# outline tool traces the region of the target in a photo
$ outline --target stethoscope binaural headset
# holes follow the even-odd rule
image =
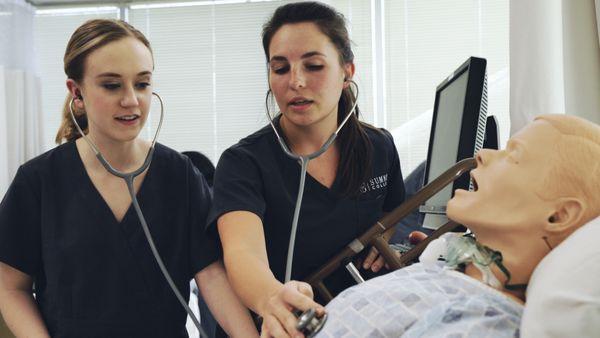
[[[301,170],[299,187],[297,199],[292,222],[291,234],[288,249],[285,277],[285,282],[291,281],[291,275],[293,258],[298,219],[303,195],[308,162],[324,153],[333,143],[341,129],[349,119],[351,115],[355,113],[358,101],[358,87],[354,81],[350,80],[345,80],[347,81],[355,86],[356,90],[355,98],[352,107],[344,119],[337,128],[325,142],[319,150],[307,155],[297,155],[290,151],[290,150],[283,139],[280,135],[269,112],[268,105],[269,95],[267,95],[266,102],[266,114],[273,130],[282,149],[287,156],[299,162],[301,166]],[[277,115],[281,114],[280,110]]]
[[[307,155],[298,155],[293,153],[289,148],[277,130],[274,121],[269,112],[269,95],[267,95],[266,102],[266,113],[273,131],[281,148],[286,155],[291,158],[298,161],[301,167],[300,179],[298,193],[295,207],[293,217],[288,250],[285,274],[285,282],[290,282],[291,276],[296,236],[299,216],[304,190],[307,168],[309,161],[321,155],[332,145],[341,129],[355,112],[358,101],[358,86],[353,80],[345,80],[352,84],[356,89],[356,93],[352,107],[338,127],[324,143],[319,150]],[[298,321],[296,327],[299,331],[303,332],[307,338],[312,337],[321,330],[327,320],[327,313],[318,318],[314,309],[309,309],[303,313],[295,311]]]
[[[187,304],[179,291],[175,285],[162,260],[155,245],[134,191],[134,178],[144,172],[150,165],[153,157],[155,144],[158,136],[161,129],[164,115],[164,105],[162,99],[157,93],[153,92],[152,95],[156,96],[160,103],[161,109],[160,117],[157,129],[143,164],[138,169],[128,173],[121,172],[113,168],[104,157],[94,143],[88,138],[79,125],[73,111],[73,105],[75,98],[70,99],[69,110],[72,119],[79,133],[92,149],[100,162],[109,173],[125,180],[134,208],[142,226],[145,235],[155,259],[159,266],[161,271],[178,300],[185,309],[202,337],[209,337],[202,328],[197,318]],[[81,95],[78,95],[78,99],[82,99]]]

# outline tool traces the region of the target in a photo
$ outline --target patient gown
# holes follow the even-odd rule
[[[460,272],[444,269],[443,264],[427,264],[419,263],[358,285],[343,292],[326,306],[330,317],[318,337],[453,337],[518,337],[523,306],[496,290]]]

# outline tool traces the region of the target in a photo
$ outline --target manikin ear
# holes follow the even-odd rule
[[[348,62],[344,64],[344,81],[343,88],[345,89],[349,87],[353,76],[355,72],[355,66],[353,62]]]
[[[586,205],[581,199],[568,197],[570,198],[561,198],[557,199],[553,214],[548,217],[545,229],[550,236],[557,236],[561,238],[565,238],[577,229],[580,225],[586,209]]]
[[[82,109],[84,109],[84,105],[83,98],[79,84],[74,80],[69,78],[66,82],[67,87],[70,94],[75,100],[74,99],[74,104],[75,108]]]

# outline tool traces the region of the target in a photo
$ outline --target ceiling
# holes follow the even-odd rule
[[[36,7],[46,7],[69,6],[88,5],[107,6],[137,2],[134,0],[111,0],[107,1],[97,0],[25,0],[29,3]],[[143,1],[146,2],[152,2],[156,0]]]
[[[35,6],[51,6],[58,5],[79,4],[88,4],[92,3],[96,4],[98,3],[102,3],[102,1],[96,0],[28,0],[26,1]]]
[[[109,0],[105,1],[101,0],[24,0],[37,8],[59,7],[82,6],[117,6],[138,3],[161,3],[175,1],[179,3],[182,2],[195,2],[199,0]],[[204,1],[210,1],[208,0],[201,0]]]

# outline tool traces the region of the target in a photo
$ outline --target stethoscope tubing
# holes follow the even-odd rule
[[[297,155],[291,152],[280,135],[268,110],[268,101],[269,97],[267,94],[266,103],[266,113],[273,131],[281,148],[287,156],[295,160],[299,161],[301,168],[300,180],[297,198],[293,216],[292,224],[288,249],[284,283],[290,282],[293,263],[293,259],[295,248],[295,243],[300,210],[303,197],[306,173],[309,161],[323,154],[334,142],[339,132],[349,119],[351,115],[355,113],[358,101],[358,86],[354,81],[349,80],[356,88],[356,96],[352,107],[344,119],[337,128],[324,143],[319,150],[307,155]]]

